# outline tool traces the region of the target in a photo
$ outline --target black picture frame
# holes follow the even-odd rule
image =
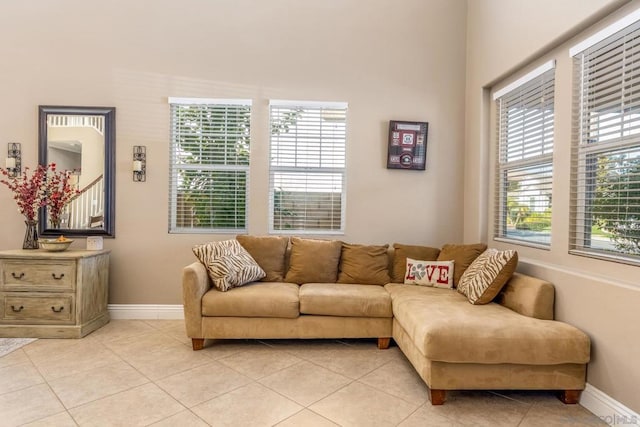
[[[426,170],[427,135],[428,137],[428,122],[401,121],[397,120],[390,120],[389,125],[388,153],[387,158],[387,169]]]

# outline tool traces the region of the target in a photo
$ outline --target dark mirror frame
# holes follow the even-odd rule
[[[94,236],[115,237],[115,115],[115,107],[88,107],[66,106],[39,106],[39,164],[48,165],[48,151],[47,118],[49,114],[62,115],[102,115],[105,121],[104,140],[105,155],[104,160],[104,190],[105,194],[104,207],[104,227],[95,229],[60,229],[48,228],[46,211],[46,207],[41,209],[39,217],[39,234],[43,236],[58,236],[62,234],[71,237],[81,237]]]

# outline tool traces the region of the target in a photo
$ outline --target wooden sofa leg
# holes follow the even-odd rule
[[[381,349],[388,349],[390,345],[390,342],[391,338],[389,337],[382,337],[384,338],[379,337],[378,340],[378,348]]]
[[[194,351],[200,350],[203,349],[204,345],[204,338],[192,338],[192,347]]]
[[[429,395],[430,401],[432,405],[442,405],[445,401],[446,396],[446,392],[445,390],[435,389],[429,389]]]
[[[566,404],[578,404],[579,402],[580,397],[581,393],[581,390],[564,390],[560,393],[559,397],[562,402]]]

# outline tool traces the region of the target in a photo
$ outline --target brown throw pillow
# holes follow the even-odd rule
[[[449,244],[444,245],[437,258],[438,261],[454,261],[454,286],[457,286],[464,272],[479,255],[487,249],[487,244],[477,243],[479,244],[469,244],[465,245]]]
[[[404,283],[406,272],[406,260],[409,258],[426,261],[435,261],[438,257],[440,249],[425,246],[409,245],[395,243],[393,244],[394,250],[392,280],[395,283]]]
[[[337,278],[339,261],[342,247],[342,242],[335,240],[327,240],[305,239],[295,237],[291,237],[291,252],[289,269],[285,277],[285,281],[288,282],[301,284],[306,283],[335,283]]]
[[[461,278],[458,287],[458,291],[468,297],[469,302],[475,305],[489,303],[494,299],[503,287],[512,276],[517,266],[518,260],[518,256],[516,251],[512,250],[499,251],[495,249],[487,249],[469,266]]]
[[[235,237],[243,247],[266,273],[266,276],[260,281],[273,282],[283,282],[285,273],[285,254],[288,243],[288,237],[272,236],[259,236],[239,235]]]
[[[390,278],[388,270],[389,261],[388,254],[388,245],[374,246],[376,245],[362,245],[343,243],[339,266],[338,283],[384,285],[390,282]]]

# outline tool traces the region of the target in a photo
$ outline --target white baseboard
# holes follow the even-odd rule
[[[144,320],[155,319],[184,319],[183,305],[163,305],[141,304],[108,304],[108,309],[111,319],[140,319]]]
[[[640,415],[590,384],[586,384],[586,388],[581,395],[580,404],[605,422],[611,426],[631,426],[640,425]]]

